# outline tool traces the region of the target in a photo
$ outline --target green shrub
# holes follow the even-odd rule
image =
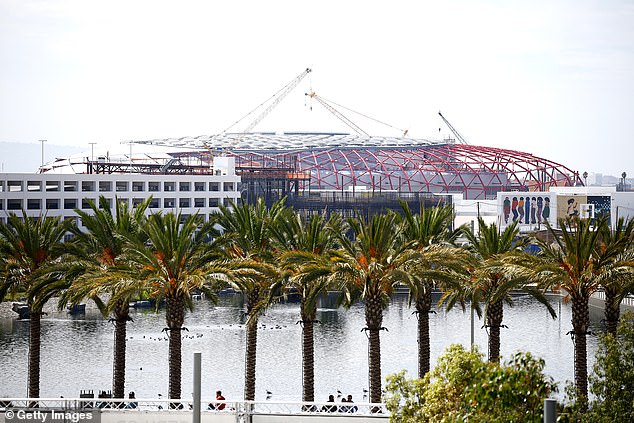
[[[420,422],[542,422],[543,400],[556,390],[556,385],[543,374],[544,360],[532,357],[530,353],[516,353],[507,363],[500,365],[486,362],[482,354],[476,350],[468,352],[462,345],[451,345],[439,360],[437,366],[422,379],[406,379],[404,372],[389,376],[387,387],[389,394],[386,400],[387,406],[391,413],[391,421],[407,423]]]
[[[609,334],[601,335],[594,368],[594,372],[589,378],[591,385],[591,392],[596,398],[591,402],[588,421],[599,422],[634,422],[634,314],[628,312],[623,315],[615,338]]]

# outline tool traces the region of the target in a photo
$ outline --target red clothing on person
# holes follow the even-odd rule
[[[218,410],[224,410],[226,406],[226,404],[224,403],[219,403],[214,407]],[[226,399],[221,395],[217,395],[216,398],[216,400],[223,401]]]

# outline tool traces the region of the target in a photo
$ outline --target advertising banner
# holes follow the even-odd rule
[[[555,225],[556,211],[555,203],[557,197],[555,193],[545,192],[517,192],[500,192],[497,196],[500,227],[504,227],[517,221],[522,230],[530,230],[544,228],[546,222]]]
[[[590,219],[594,222],[595,220],[606,216],[609,224],[611,216],[611,197],[608,195],[560,195],[557,198],[558,213],[557,218],[578,217],[585,219]]]

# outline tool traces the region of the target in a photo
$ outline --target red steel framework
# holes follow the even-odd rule
[[[578,173],[563,165],[528,153],[505,149],[459,144],[437,144],[424,146],[393,146],[310,148],[287,150],[234,150],[232,154],[236,156],[236,166],[243,171],[250,169],[286,169],[290,178],[295,174],[310,175],[310,180],[304,176],[297,181],[300,190],[383,191],[447,193],[463,193],[465,199],[494,199],[498,191],[546,191],[552,186],[583,185]]]

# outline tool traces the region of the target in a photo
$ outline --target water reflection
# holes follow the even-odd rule
[[[113,325],[94,312],[71,318],[61,311],[42,319],[42,362],[41,397],[76,397],[82,389],[102,390],[111,388]],[[245,341],[243,303],[239,295],[222,296],[216,306],[206,301],[197,301],[195,310],[186,317],[183,347],[183,396],[188,397],[192,391],[192,357],[195,350],[203,353],[203,397],[210,398],[220,388],[227,399],[243,398],[244,346]],[[339,309],[334,295],[320,301],[317,318],[322,323],[315,325],[316,400],[324,400],[338,390],[362,402],[367,386],[367,338],[361,330],[365,325],[363,305],[358,304],[349,310]],[[566,333],[570,330],[571,308],[557,297],[552,298],[555,310],[561,311],[556,319],[552,319],[545,308],[529,297],[517,297],[513,308],[505,308],[504,323],[509,327],[501,332],[501,354],[506,358],[516,351],[528,351],[546,360],[546,372],[560,382],[573,379],[573,343]],[[265,400],[267,390],[273,393],[271,400],[301,400],[301,331],[298,304],[287,303],[274,306],[260,320],[258,340],[256,399]],[[128,324],[128,339],[126,391],[135,391],[140,398],[156,398],[167,393],[168,343],[164,331],[164,311],[138,310],[131,311],[133,321]],[[416,374],[417,358],[416,315],[412,314],[407,293],[398,293],[385,312],[383,325],[389,329],[381,333],[383,376],[405,368],[412,377]],[[26,391],[28,323],[10,319],[0,320],[0,372],[4,381],[0,386],[0,396],[24,396]],[[470,343],[470,315],[469,311],[439,309],[430,319],[432,365],[450,343]],[[476,321],[475,343],[486,352],[487,334],[480,321]],[[588,337],[589,367],[596,349],[596,337]]]

